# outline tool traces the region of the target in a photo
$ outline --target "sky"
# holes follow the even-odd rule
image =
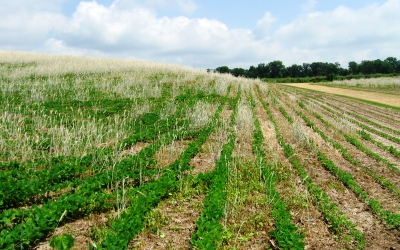
[[[221,66],[248,68],[253,65],[279,60],[285,65],[319,62],[338,62],[346,69],[349,61],[384,59],[391,56],[400,59],[400,0],[377,0],[373,1],[347,0],[283,0],[279,1],[265,0],[228,1],[208,0],[103,0],[91,1],[69,0],[0,0],[0,50],[27,51],[56,54],[79,55],[97,57],[132,59],[180,64],[196,68],[214,68]]]

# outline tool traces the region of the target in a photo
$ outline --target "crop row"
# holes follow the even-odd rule
[[[318,152],[318,156],[320,160],[324,162],[324,166],[335,175],[358,196],[368,204],[373,211],[391,227],[400,228],[400,215],[384,210],[379,202],[369,197],[367,193],[355,182],[354,177],[350,173],[342,171],[320,152]],[[338,150],[339,150],[345,159],[354,164],[365,171],[370,174],[374,177],[382,184],[386,186],[395,192],[398,189],[395,187],[388,181],[382,177],[377,175],[371,170],[364,167],[348,154],[346,149],[341,146],[337,143],[328,138],[321,130],[317,128],[313,122],[311,121],[299,111],[295,110],[296,112],[306,123],[309,126],[325,140]],[[305,104],[298,102],[299,106],[306,110]]]
[[[279,130],[279,128],[275,122],[267,102],[263,101],[261,96],[259,93],[259,97],[275,128],[276,137],[279,143],[283,148],[286,156],[297,171],[297,172],[304,181],[309,192],[313,195],[317,202],[316,204],[318,209],[322,214],[326,222],[330,227],[330,229],[338,235],[348,234],[351,238],[351,240],[347,239],[358,248],[363,248],[365,245],[364,235],[358,230],[357,230],[352,222],[348,220],[338,208],[336,203],[331,201],[328,195],[320,188],[316,185],[303,167],[299,159],[295,156],[295,152],[291,145],[285,142],[283,137]],[[288,114],[283,108],[278,108],[290,124],[294,120],[290,118]],[[273,100],[271,102],[278,104],[274,97],[270,93],[269,97]],[[316,150],[315,145],[312,149]]]
[[[90,171],[88,162],[92,160],[90,155],[78,160],[80,164],[72,164],[67,162],[63,162],[51,166],[49,170],[38,170],[34,171],[30,169],[23,171],[33,165],[32,162],[24,164],[20,164],[13,162],[7,165],[3,164],[3,169],[8,169],[10,170],[0,172],[0,179],[4,180],[0,185],[0,193],[2,193],[2,200],[0,200],[0,208],[7,208],[27,204],[33,199],[40,200],[36,195],[46,194],[50,191],[54,191],[68,187],[76,188],[83,182],[82,178],[74,179],[85,171]],[[183,108],[183,104],[177,113],[164,119],[158,120],[159,116],[155,113],[146,113],[137,121],[133,129],[134,135],[122,140],[117,148],[125,149],[140,141],[145,142],[150,142],[174,128],[180,127],[182,131],[186,130],[188,124],[188,120],[182,120],[181,115]]]
[[[183,125],[174,130],[170,131],[166,130],[162,135],[160,140],[150,145],[142,150],[137,154],[128,158],[124,159],[115,165],[112,173],[106,172],[99,172],[95,175],[85,180],[81,187],[72,192],[68,192],[60,197],[55,201],[50,201],[43,203],[41,207],[33,206],[27,210],[5,210],[1,215],[0,220],[3,224],[0,228],[2,228],[0,246],[12,247],[28,245],[47,234],[48,231],[53,230],[61,220],[66,211],[69,218],[77,218],[95,211],[104,211],[113,208],[115,196],[121,191],[117,190],[110,193],[105,190],[111,182],[116,181],[129,177],[133,183],[140,178],[144,176],[152,176],[157,171],[146,167],[154,164],[150,157],[163,145],[170,142],[175,139],[182,137],[183,134],[198,138],[200,131],[188,131],[187,121]],[[177,125],[175,122],[171,124]],[[192,147],[189,148],[193,151]],[[192,100],[196,98],[188,99]]]
[[[205,198],[203,210],[196,222],[197,229],[195,233],[192,234],[191,239],[191,244],[200,249],[216,249],[221,244],[223,228],[220,222],[224,215],[224,211],[226,200],[226,186],[228,175],[228,165],[231,159],[236,137],[233,130],[230,130],[228,141],[223,147],[219,158],[215,165],[214,170],[209,178],[209,190]],[[238,110],[238,104],[242,93],[238,91],[235,101],[234,111],[231,117],[231,123],[234,123]]]
[[[376,129],[358,121],[349,117],[346,117],[349,121],[357,125],[363,129],[364,129],[382,137],[397,143],[400,143],[400,139],[387,133]],[[340,111],[335,111],[330,108],[326,107],[325,105],[321,105],[322,108],[333,114],[338,114],[343,117],[344,110],[337,106],[332,104],[330,104],[328,105]]]
[[[361,123],[353,119],[345,117],[344,116],[341,112],[336,112],[333,110],[329,108],[324,105],[321,105],[321,107],[332,115],[335,115],[342,118],[347,119],[357,125],[361,127],[363,130],[359,130],[358,133],[364,138],[375,143],[377,145],[383,149],[391,153],[396,156],[400,156],[400,153],[392,146],[387,146],[380,142],[378,142],[372,139],[365,130],[369,131],[377,135],[395,142],[399,141],[398,140],[397,138],[386,133],[375,129],[371,127]],[[389,165],[393,165],[391,164],[386,164]]]
[[[271,214],[274,220],[275,229],[270,233],[275,239],[279,247],[286,249],[303,249],[305,245],[303,241],[304,236],[292,221],[293,221],[292,217],[285,204],[282,200],[279,193],[276,189],[275,186],[278,180],[272,167],[267,164],[266,159],[266,155],[263,149],[264,138],[261,129],[259,120],[253,115],[255,127],[253,135],[253,150],[256,156],[256,159],[259,164],[265,180],[268,184],[267,195],[269,197],[272,208]],[[271,116],[269,117],[275,128],[277,127]],[[277,133],[277,137],[282,138],[278,135]],[[255,105],[253,100],[253,107]]]
[[[205,141],[213,129],[211,125],[202,131],[201,131],[197,139],[191,143],[175,162],[171,164],[158,180],[142,185],[137,188],[128,190],[126,196],[131,197],[130,206],[122,213],[118,219],[115,219],[110,229],[107,230],[107,234],[105,242],[102,244],[105,249],[125,249],[132,238],[141,231],[144,225],[144,215],[164,198],[167,197],[177,190],[183,172],[189,170],[191,158],[197,154],[199,148]],[[99,249],[100,244],[95,244]]]
[[[400,157],[400,153],[395,147],[386,145],[381,142],[374,139],[366,130],[370,131],[384,138],[389,139],[396,140],[396,137],[391,138],[391,135],[388,134],[361,123],[344,115],[344,110],[330,103],[329,106],[333,108],[337,108],[341,111],[336,111],[328,107],[327,106],[324,100],[313,95],[311,99],[308,93],[302,91],[302,95],[308,98],[309,101],[318,104],[316,105],[323,108],[322,112],[331,117],[334,116],[353,122],[361,127],[362,130],[358,130],[357,132],[363,139],[367,140],[398,158]],[[381,157],[377,154],[373,152],[362,146],[361,145],[360,149],[378,161],[382,161],[387,165],[392,168],[394,164],[389,162]],[[349,115],[357,116],[361,120],[365,121],[369,121],[373,124],[379,124],[374,122],[353,112],[345,112]],[[357,138],[351,138],[347,137],[346,139],[351,143],[355,143],[355,146],[359,146],[361,143],[353,141]],[[375,127],[384,128],[384,126],[378,125]],[[286,89],[283,91],[287,92],[288,90]],[[392,170],[397,171],[397,168]],[[377,116],[379,114],[373,113]],[[340,131],[343,135],[345,134],[341,131]],[[363,111],[366,112],[372,112],[370,111]],[[362,107],[356,107],[359,109]],[[346,103],[349,105],[351,103]],[[390,130],[394,130],[389,128],[388,128]]]
[[[345,139],[345,140],[365,153],[379,162],[386,164],[392,171],[396,173],[400,173],[400,171],[394,163],[390,163],[389,161],[367,148],[356,138],[346,134],[343,131],[339,130],[338,131]],[[362,167],[357,160],[352,157],[347,152],[343,147],[338,144],[333,145],[338,149],[339,149],[343,152],[346,159],[357,166],[359,166],[379,181],[380,181],[382,185],[386,186],[391,189],[396,193],[400,192],[397,190],[382,177],[376,174],[373,170]],[[311,113],[324,124],[333,129],[337,129],[327,121],[319,114],[315,112]],[[297,103],[304,109],[306,109],[306,107],[301,101]]]

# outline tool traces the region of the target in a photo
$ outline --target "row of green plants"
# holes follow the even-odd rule
[[[253,118],[255,126],[253,134],[253,152],[255,153],[256,159],[260,166],[264,179],[268,186],[267,193],[272,209],[271,214],[274,220],[275,229],[269,233],[276,241],[279,247],[283,249],[304,249],[305,245],[303,241],[304,237],[304,234],[299,232],[299,230],[293,222],[293,219],[285,204],[282,200],[279,193],[275,188],[278,180],[273,167],[268,164],[266,160],[266,154],[263,148],[264,140],[260,123],[253,112]],[[271,121],[276,129],[276,123],[271,119]],[[255,105],[252,99],[253,103],[253,110]]]
[[[373,139],[371,135],[365,131],[363,130],[358,130],[357,133],[364,139],[371,142],[381,148],[389,152],[398,158],[400,158],[400,151],[399,151],[395,148],[393,146],[389,146],[385,145],[381,142]]]
[[[127,196],[131,198],[129,208],[124,211],[119,218],[114,221],[110,228],[107,229],[107,234],[104,242],[94,243],[89,247],[99,249],[126,249],[130,240],[143,229],[144,223],[145,215],[163,199],[171,195],[178,190],[179,185],[183,177],[183,172],[190,169],[189,163],[193,157],[197,154],[199,149],[209,136],[211,132],[215,130],[218,119],[224,105],[224,100],[219,107],[212,121],[208,126],[199,133],[197,139],[188,146],[175,162],[171,164],[158,180],[140,186],[127,191]],[[181,101],[190,100],[194,103],[194,98],[184,96],[180,96],[176,98]],[[199,99],[205,96],[198,96]]]
[[[187,90],[184,94],[177,96],[174,101],[179,105],[177,114],[171,116],[166,119],[160,120],[159,115],[162,100],[166,100],[165,95],[157,100],[158,104],[153,108],[153,112],[144,114],[132,123],[131,130],[135,136],[126,139],[118,144],[125,149],[139,141],[151,142],[160,137],[159,141],[150,145],[134,156],[123,160],[115,164],[112,170],[104,170],[102,166],[97,166],[98,173],[85,180],[83,184],[81,180],[74,179],[79,174],[76,170],[76,175],[68,178],[73,179],[72,189],[65,192],[55,202],[51,199],[44,200],[41,209],[34,205],[26,210],[20,209],[5,210],[0,216],[0,228],[3,236],[0,246],[10,244],[17,244],[28,245],[47,234],[54,227],[54,223],[66,210],[69,219],[73,219],[86,214],[96,211],[108,210],[112,205],[120,191],[112,189],[112,183],[123,177],[131,177],[130,182],[137,186],[145,176],[150,177],[163,171],[151,169],[156,163],[150,157],[163,145],[186,136],[193,138],[198,137],[199,131],[188,131],[188,121],[181,118],[183,111],[199,100],[206,100],[217,102],[221,100],[216,94],[207,95]],[[44,185],[36,180],[37,187],[30,182],[18,182],[23,186],[31,190],[23,195],[26,197],[19,197],[20,201],[27,197],[32,197],[34,193],[52,191],[58,185],[53,185],[56,178],[46,181],[43,177],[47,174],[56,175],[60,180],[72,173],[60,168],[64,172],[56,171],[57,167],[51,164],[50,171],[46,170],[31,171],[32,176],[21,176],[19,180],[30,180],[33,176],[38,180],[44,180]],[[2,169],[6,171],[14,171],[15,165],[19,165],[28,168],[30,164],[2,164]],[[118,107],[117,111],[122,112],[125,107]],[[75,200],[70,207],[67,200]],[[42,164],[36,169],[47,169]],[[33,216],[33,223],[26,219]],[[12,188],[6,191],[12,196]],[[107,187],[112,193],[104,192]],[[47,219],[38,214],[44,215],[48,213]],[[74,199],[80,196],[86,197],[82,199]],[[30,225],[32,230],[25,230]],[[19,236],[18,232],[25,232]],[[2,204],[11,204],[7,201]],[[23,172],[20,167],[18,171]]]
[[[358,119],[362,121],[370,124],[376,127],[389,131],[394,134],[400,135],[400,130],[393,129],[389,127],[383,125],[373,121],[367,118],[357,114],[353,112],[352,111],[351,115]]]
[[[400,229],[400,215],[384,210],[381,205],[377,200],[370,198],[366,192],[356,183],[353,176],[349,173],[341,170],[331,161],[327,158],[318,150],[318,156],[320,160],[324,163],[324,167],[330,171],[334,174],[348,187],[361,199],[367,203],[370,207],[382,220],[386,222],[389,227]],[[341,146],[337,143],[328,138],[321,130],[316,127],[314,123],[305,116],[302,112],[295,110],[295,111],[306,123],[310,127],[322,137],[326,141],[342,153],[343,157],[354,165],[367,172],[373,171],[364,167],[351,157],[347,150]],[[388,188],[397,190],[392,184],[382,177],[376,175],[376,174],[372,176],[376,179],[382,184],[388,187]],[[306,108],[302,102],[298,101],[299,107]]]
[[[146,213],[152,209],[163,199],[171,195],[178,190],[179,184],[183,177],[183,172],[191,169],[189,164],[192,158],[197,154],[199,149],[209,136],[215,127],[211,123],[209,126],[200,132],[196,140],[188,145],[188,146],[175,162],[170,165],[156,181],[144,184],[136,188],[131,188],[125,193],[130,199],[130,205],[120,216],[120,217],[114,220],[110,228],[107,229],[107,235],[105,241],[101,243],[93,244],[98,249],[126,249],[130,240],[144,228],[144,220]],[[214,119],[216,121],[223,106],[221,105]]]
[[[221,245],[224,229],[220,222],[223,218],[227,195],[226,191],[226,187],[228,179],[228,167],[232,159],[232,152],[235,145],[236,136],[231,128],[228,141],[223,147],[209,182],[209,190],[204,201],[203,209],[196,223],[197,230],[191,236],[191,245],[199,249],[216,249]],[[238,106],[241,95],[241,91],[238,92],[234,102],[234,111],[231,117],[231,123],[233,124],[236,118],[238,110]]]
[[[0,246],[4,246],[13,247],[17,245],[29,245],[38,239],[44,236],[58,224],[60,216],[66,211],[68,211],[68,217],[73,219],[97,211],[105,211],[115,206],[115,198],[121,191],[116,190],[110,194],[106,189],[114,182],[124,178],[129,177],[131,182],[136,186],[139,182],[138,180],[146,176],[151,176],[161,171],[150,168],[156,163],[150,157],[163,145],[169,143],[173,140],[181,136],[188,130],[184,126],[168,132],[163,135],[163,138],[145,148],[137,154],[128,158],[124,159],[116,164],[111,173],[107,171],[96,173],[93,177],[86,179],[82,186],[78,189],[64,194],[55,201],[48,201],[42,204],[42,207],[33,206],[27,210],[18,209],[14,210],[6,210],[1,214],[0,221],[4,223],[1,227],[4,238],[0,238]],[[194,132],[190,136],[197,136],[198,132]]]
[[[400,143],[400,138],[395,137],[384,132],[380,131],[376,129],[366,125],[356,120],[349,117],[345,118],[347,119],[351,122],[357,125],[363,129],[373,133],[387,139],[397,143]],[[324,105],[319,105],[323,108],[329,112],[333,114],[337,114],[340,116],[342,116],[343,110],[335,105],[331,104],[328,104],[334,108],[340,110],[340,112],[337,112],[329,108]]]
[[[112,183],[129,177],[130,181],[138,185],[140,178],[150,177],[159,172],[152,167],[156,164],[150,157],[163,145],[170,142],[174,139],[173,132],[155,143],[143,149],[137,154],[121,161],[116,164],[113,172],[100,172],[92,178],[86,179],[82,186],[72,192],[68,192],[58,198],[57,200],[44,202],[41,207],[34,205],[30,208],[26,210],[22,209],[16,209],[4,210],[0,216],[0,220],[3,224],[1,234],[4,238],[0,237],[0,246],[13,248],[19,246],[28,246],[46,235],[57,226],[62,214],[66,211],[69,219],[76,219],[91,213],[96,212],[108,211],[116,205],[115,201],[117,196],[121,196],[121,190],[115,190],[111,193],[106,190]],[[179,130],[174,133],[180,133]]]
[[[378,154],[372,151],[366,147],[356,138],[352,136],[346,134],[342,131],[341,130],[337,130],[345,139],[348,142],[374,159],[379,162],[381,162],[388,166],[392,171],[396,173],[400,173],[400,171],[396,166],[396,164],[390,162],[386,159],[382,157]],[[394,186],[387,182],[384,178],[379,176],[373,171],[371,169],[365,168],[374,178],[380,179],[381,183],[387,183],[382,185],[384,185],[391,188],[395,193],[400,194],[398,189],[394,189]],[[312,112],[314,116],[322,122],[322,123],[331,128],[335,127],[327,121],[319,114],[315,112]],[[354,164],[359,165],[361,165],[354,159],[350,159],[350,157],[348,157]],[[344,118],[342,114],[341,113],[333,113],[338,116],[342,118]],[[390,153],[390,147],[386,148]]]
[[[365,235],[361,233],[347,217],[343,213],[337,206],[337,203],[331,201],[328,195],[320,188],[316,185],[303,167],[299,159],[295,155],[294,149],[288,144],[284,140],[275,122],[271,112],[268,107],[268,104],[261,100],[265,109],[266,109],[271,121],[274,125],[277,139],[280,144],[284,149],[285,154],[300,176],[304,181],[309,192],[313,195],[317,202],[316,203],[317,208],[322,214],[331,231],[340,237],[344,241],[358,249],[363,249],[366,243],[365,239]],[[293,120],[283,108],[278,108],[290,124],[294,123]],[[316,146],[312,144],[313,151],[317,151]],[[274,98],[271,94],[269,98]]]
[[[44,167],[35,165],[35,161],[22,164],[15,162],[11,164],[2,164],[4,169],[8,170],[0,172],[0,180],[4,180],[0,184],[0,191],[3,195],[0,201],[0,209],[8,208],[32,203],[34,201],[40,204],[40,200],[48,197],[40,197],[44,194],[46,194],[50,191],[56,191],[68,187],[77,188],[82,182],[82,178],[79,178],[81,173],[87,170],[94,170],[89,168],[89,164],[73,164],[66,162],[62,162],[48,167],[43,170],[32,170],[33,167]],[[164,119],[159,120],[159,115],[153,112],[144,114],[138,119],[132,129],[133,135],[121,141],[117,148],[127,149],[138,141],[146,142],[150,142],[154,140],[159,136],[177,127],[183,128],[187,127],[188,121],[181,118],[185,106],[181,104],[179,110],[174,114]],[[87,158],[90,162],[90,155],[82,157],[84,158],[78,161],[81,163],[88,163]],[[12,164],[12,168],[8,167]],[[192,101],[189,105],[194,103]],[[17,178],[12,178],[14,176]]]
[[[400,121],[392,116],[383,112],[380,112],[370,108],[372,106],[366,105],[359,105],[359,103],[348,100],[346,100],[342,98],[339,102],[343,104],[347,105],[358,110],[365,112],[376,117],[381,117],[385,119],[389,120],[396,123],[399,123]],[[332,96],[333,100],[338,101],[335,97],[333,97]]]
[[[69,187],[78,187],[83,181],[80,177],[83,172],[87,169],[87,165],[82,165],[65,162],[53,166],[49,171],[39,171],[39,173],[34,171],[34,176],[26,174],[19,179],[15,180],[11,172],[0,172],[0,210],[11,208],[34,203],[47,198],[47,194],[50,192],[54,192]],[[15,170],[19,171],[17,167]]]
[[[400,152],[394,147],[385,145],[381,142],[373,139],[371,135],[364,130],[367,127],[366,124],[363,130],[358,130],[357,133],[364,139],[371,142],[386,151],[387,151],[398,158],[400,157]],[[334,114],[339,117],[346,119],[349,119],[344,117],[343,112],[336,112],[333,110],[327,107],[322,103],[321,104],[322,101],[323,100],[319,99],[321,102],[317,103],[320,104],[317,106],[323,107],[329,114],[331,117],[333,113]],[[379,157],[373,156],[379,161],[380,155]],[[313,97],[311,99],[315,100],[319,98]],[[385,163],[388,165],[392,165],[392,163]],[[302,93],[306,96],[309,96],[305,93]],[[384,136],[389,137],[387,134]],[[375,153],[371,153],[375,155],[377,154]],[[350,105],[349,103],[346,104]],[[398,170],[393,170],[396,171]]]
[[[387,165],[393,172],[400,173],[400,168],[399,170],[396,166],[396,164],[390,162],[386,159],[382,157],[378,154],[365,147],[357,138],[352,137],[343,133],[341,133],[349,143],[350,143],[359,149],[364,152],[368,155],[376,160],[376,161],[381,162]]]

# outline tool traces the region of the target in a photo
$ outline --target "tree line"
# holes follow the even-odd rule
[[[229,73],[237,77],[239,76],[249,78],[301,78],[324,77],[328,80],[332,80],[338,76],[372,75],[373,74],[387,74],[400,73],[400,60],[398,60],[394,57],[389,57],[384,60],[376,59],[378,60],[364,60],[360,63],[351,60],[348,64],[348,68],[342,68],[339,63],[318,62],[308,63],[304,63],[300,65],[296,64],[287,67],[280,61],[273,61],[267,64],[265,63],[261,63],[256,66],[250,66],[249,69],[237,68],[230,69],[228,66],[221,66],[213,70],[208,69],[209,72],[213,71],[220,73]]]

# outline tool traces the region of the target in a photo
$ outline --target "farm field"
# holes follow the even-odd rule
[[[72,249],[400,249],[400,110],[321,92],[212,73],[180,66],[145,62],[48,55],[0,51],[0,249],[48,249],[57,240],[74,243]]]
[[[357,90],[368,91],[376,93],[392,94],[396,95],[400,94],[400,77],[380,77],[378,78],[354,79],[338,81],[336,80],[332,82],[324,83],[323,85],[331,87],[335,87],[351,89]]]
[[[398,81],[397,85],[393,85],[391,88],[385,87],[359,87],[360,83],[355,86],[351,85],[339,84],[327,84],[319,85],[321,84],[299,83],[287,84],[288,86],[292,86],[302,88],[334,94],[365,100],[383,104],[400,108],[400,81]],[[356,80],[363,83],[364,79],[360,80]],[[385,91],[381,92],[383,88]]]

